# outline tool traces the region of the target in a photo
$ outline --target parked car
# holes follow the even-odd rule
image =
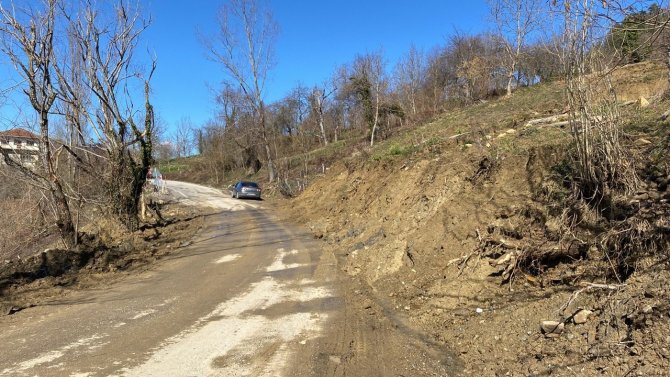
[[[243,181],[239,181],[231,187],[232,197],[237,198],[250,198],[261,199],[261,189],[256,182]]]

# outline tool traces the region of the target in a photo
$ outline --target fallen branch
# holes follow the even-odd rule
[[[565,310],[571,305],[582,292],[591,290],[595,289],[616,290],[622,289],[627,285],[623,284],[603,284],[586,282],[582,282],[580,285],[584,286],[584,288],[579,289],[572,294],[570,298],[559,310],[559,314],[563,315]]]
[[[517,250],[522,248],[521,244],[517,242],[512,241],[501,238],[497,239],[493,238],[490,238],[486,240],[486,244],[489,245],[503,247],[501,248],[512,250]]]
[[[534,126],[548,124],[554,124],[557,122],[562,121],[568,117],[568,113],[564,113],[562,114],[556,115],[548,117],[536,119],[531,120],[526,123],[525,127],[529,127]]]

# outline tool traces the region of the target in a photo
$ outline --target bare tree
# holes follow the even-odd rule
[[[419,93],[425,74],[425,58],[423,52],[418,50],[413,44],[407,53],[398,63],[395,70],[396,89],[407,105],[412,116],[416,116],[418,111],[418,99]]]
[[[333,85],[326,83],[321,86],[322,87],[315,86],[312,90],[310,101],[313,114],[315,114],[321,137],[321,141],[324,146],[328,145],[328,139],[325,126],[325,116],[327,109],[327,102],[332,95],[336,92],[337,88]]]
[[[506,88],[507,95],[511,95],[513,82],[517,73],[524,49],[529,35],[538,29],[541,24],[541,0],[488,0],[492,17],[494,21],[498,34],[501,38],[506,54],[507,85]]]
[[[278,32],[278,27],[273,19],[267,2],[263,0],[228,0],[220,10],[218,20],[219,31],[217,37],[213,39],[206,39],[204,43],[211,57],[223,67],[229,78],[238,84],[255,116],[256,130],[257,137],[262,145],[267,162],[268,176],[271,183],[275,178],[275,170],[274,166],[264,98],[267,75],[274,64],[274,45]]]
[[[193,137],[192,139],[194,129],[191,120],[185,117],[181,119],[177,124],[174,136],[175,147],[177,152],[177,157],[186,157],[191,153],[193,144]]]
[[[90,92],[91,105],[87,112],[87,120],[91,125],[96,138],[105,151],[107,164],[101,175],[112,213],[131,229],[135,229],[139,225],[140,201],[146,177],[153,160],[153,130],[155,121],[153,107],[150,102],[150,88],[149,83],[155,67],[154,60],[148,75],[144,76],[135,66],[134,53],[141,35],[149,25],[149,21],[143,18],[139,8],[132,8],[123,1],[119,1],[111,6],[110,12],[114,17],[111,21],[105,20],[102,12],[95,8],[92,2],[87,2],[75,17],[69,17],[74,41],[80,54],[79,59],[85,62],[84,84]],[[130,87],[131,80],[139,79],[144,85],[144,100],[143,119],[138,121],[134,118],[139,109],[134,108]]]
[[[66,248],[71,248],[77,243],[76,232],[70,208],[70,204],[63,186],[63,181],[57,170],[59,154],[54,155],[50,138],[50,114],[57,98],[54,68],[55,62],[54,42],[58,5],[57,0],[46,0],[40,4],[42,9],[19,10],[15,8],[7,9],[0,4],[0,35],[2,39],[2,51],[11,61],[17,72],[25,82],[23,92],[28,98],[39,126],[40,138],[39,157],[42,169],[34,171],[11,159],[6,151],[1,154],[8,165],[19,171],[34,184],[49,193],[49,200],[55,216],[56,224]]]

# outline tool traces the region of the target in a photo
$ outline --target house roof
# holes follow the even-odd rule
[[[16,128],[5,131],[0,131],[0,138],[5,137],[12,137],[28,139],[39,139],[39,136],[31,132],[21,128]]]

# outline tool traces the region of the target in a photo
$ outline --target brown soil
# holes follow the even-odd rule
[[[80,244],[77,250],[48,249],[28,257],[6,260],[0,264],[0,315],[10,315],[28,307],[39,305],[49,298],[66,295],[71,292],[93,287],[104,286],[125,276],[150,267],[152,263],[176,251],[181,247],[188,245],[190,240],[202,226],[205,218],[196,209],[177,204],[164,204],[160,211],[164,221],[145,225],[137,232],[129,232],[120,224],[115,221],[100,219],[89,224],[82,233]]]
[[[663,147],[666,125],[654,131],[647,130],[644,143],[631,136],[627,148],[638,154],[639,171],[656,170],[650,175],[641,174],[644,192],[633,200],[625,197],[610,221],[594,215],[588,206],[569,200],[570,191],[560,172],[566,166],[568,138],[564,131],[553,129],[495,129],[466,145],[457,138],[444,138],[415,153],[383,156],[361,151],[335,165],[296,199],[282,203],[284,217],[309,227],[317,238],[322,238],[335,255],[342,279],[363,287],[348,296],[349,306],[368,308],[378,316],[372,327],[391,323],[396,329],[404,326],[456,356],[449,361],[452,373],[468,375],[666,375],[670,367],[670,321],[667,259],[670,236],[670,193],[665,177],[669,174],[652,158]],[[544,334],[540,325],[546,320],[558,321],[564,329],[560,334]],[[637,235],[649,249],[637,247],[613,255],[612,248],[631,244]],[[653,120],[669,105],[665,103],[648,112]],[[630,119],[644,116],[635,109]],[[499,119],[501,125],[511,124],[505,119]],[[654,233],[653,243],[647,236]]]

